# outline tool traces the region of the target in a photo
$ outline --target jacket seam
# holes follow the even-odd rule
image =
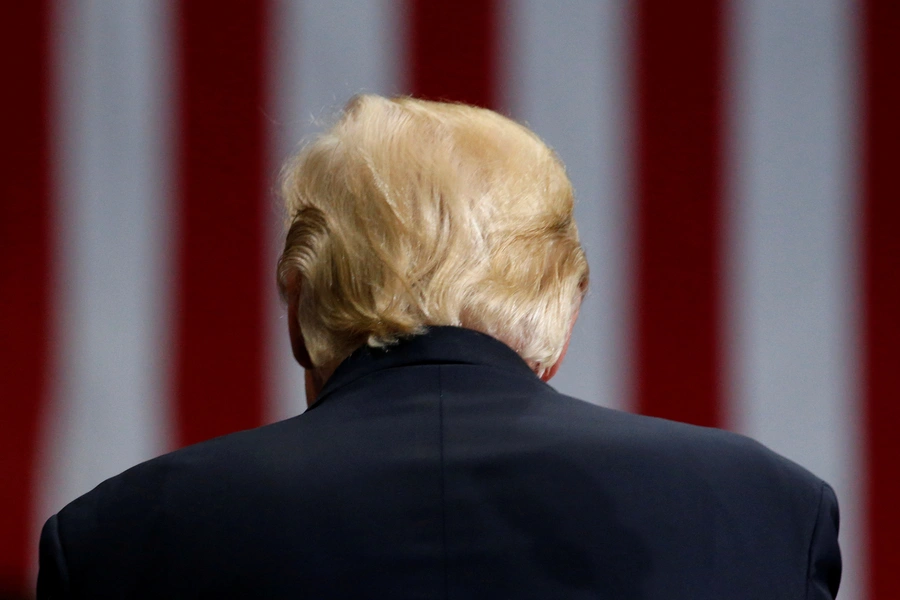
[[[440,462],[440,475],[441,481],[440,485],[441,505],[442,549],[444,598],[449,598],[448,572],[447,543],[447,517],[445,469],[444,440],[444,411],[442,378],[443,370],[443,366],[438,366],[438,380],[439,394],[438,398],[439,410],[439,440]]]
[[[61,525],[60,514],[54,515],[55,523],[53,529],[53,533],[56,544],[59,550],[59,562],[58,564],[61,583],[65,594],[71,594],[72,590],[72,585],[68,561],[66,554],[66,550],[62,540]]]
[[[805,591],[804,598],[809,599],[810,585],[812,573],[813,547],[816,536],[819,526],[825,487],[825,481],[820,483],[818,500],[814,516],[814,520],[808,543],[808,552],[806,570]]]

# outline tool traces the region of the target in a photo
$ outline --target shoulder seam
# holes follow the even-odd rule
[[[809,593],[813,553],[813,544],[816,532],[819,526],[820,517],[826,484],[824,481],[820,481],[818,499],[815,510],[813,514],[813,522],[809,536],[807,552],[807,560],[805,578],[805,590],[804,599],[809,598]]]
[[[67,594],[71,593],[72,584],[68,566],[68,561],[65,547],[62,541],[60,513],[58,513],[50,517],[55,520],[55,526],[52,531],[57,545],[59,549],[60,565],[59,563],[60,573],[60,577],[64,589]]]
[[[440,470],[441,486],[440,490],[441,500],[441,518],[442,536],[443,566],[444,598],[449,598],[448,574],[447,543],[447,521],[446,484],[444,446],[444,414],[443,391],[442,377],[443,373],[443,366],[438,365],[438,384],[439,392],[438,403],[439,417],[438,421],[439,431],[440,463]]]

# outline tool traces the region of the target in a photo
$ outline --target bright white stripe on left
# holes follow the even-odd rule
[[[400,3],[380,0],[307,0],[273,3],[272,73],[270,93],[275,124],[270,142],[272,150],[273,178],[279,164],[295,151],[301,139],[327,126],[329,120],[352,95],[365,92],[390,95],[399,93],[403,22]],[[269,339],[271,404],[269,416],[273,419],[290,417],[302,411],[305,404],[302,371],[290,355],[284,309],[274,294],[274,275],[266,283],[272,291],[269,306]],[[269,253],[273,263],[282,249],[283,233],[279,207],[272,210]]]
[[[536,0],[503,3],[506,12],[499,21],[509,28],[503,56],[505,102],[515,118],[521,119],[559,153],[576,190],[576,218],[591,270],[591,287],[576,324],[568,354],[552,384],[561,392],[614,408],[628,408],[630,333],[631,215],[627,201],[630,185],[629,142],[630,63],[630,12],[625,4],[613,1],[571,0],[563,10],[555,3]]]
[[[58,2],[54,15],[54,156],[56,217],[58,236],[56,300],[59,328],[55,363],[59,369],[52,383],[52,407],[45,424],[46,453],[43,459],[38,520],[42,520],[101,481],[167,449],[167,359],[169,344],[168,299],[170,295],[170,143],[171,121],[170,8],[168,3],[131,1],[110,3],[97,1]]]

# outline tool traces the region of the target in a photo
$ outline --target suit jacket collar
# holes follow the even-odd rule
[[[309,409],[315,409],[330,395],[340,388],[356,380],[381,370],[406,366],[433,364],[470,364],[491,366],[511,371],[520,375],[536,377],[527,364],[514,350],[491,336],[469,329],[446,326],[431,326],[425,333],[400,340],[397,344],[384,348],[360,347],[341,363],[325,384],[317,400]]]

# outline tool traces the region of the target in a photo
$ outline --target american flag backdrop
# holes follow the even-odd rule
[[[561,391],[608,406],[736,430],[752,436],[832,482],[842,505],[843,599],[900,600],[900,3],[895,0],[408,0],[12,0],[0,3],[0,60],[3,64],[0,236],[0,589],[30,590],[35,575],[38,528],[48,516],[107,477],[172,448],[302,412],[302,371],[291,362],[284,312],[274,290],[274,267],[282,239],[275,187],[281,162],[354,93],[411,94],[487,105],[526,123],[560,153],[576,189],[578,223],[591,266],[592,284],[565,364],[553,384]]]

